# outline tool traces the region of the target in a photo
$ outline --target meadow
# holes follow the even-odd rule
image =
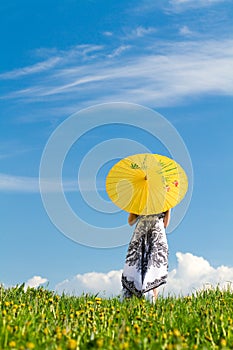
[[[19,350],[36,349],[50,350],[101,349],[111,350],[116,349],[150,350],[165,349],[233,349],[233,295],[230,290],[222,291],[217,288],[200,292],[195,295],[184,297],[159,297],[156,303],[152,304],[144,299],[134,299],[121,301],[120,298],[103,299],[98,296],[84,295],[80,297],[59,295],[44,288],[26,288],[22,285],[11,288],[0,287],[0,349],[15,349]]]

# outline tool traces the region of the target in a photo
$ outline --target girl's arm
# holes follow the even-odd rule
[[[164,222],[164,226],[166,229],[169,224],[170,220],[170,212],[171,214],[170,208],[169,210],[165,212]]]
[[[137,220],[138,215],[131,213],[130,213],[128,217],[128,222],[130,226],[134,225],[134,224]]]

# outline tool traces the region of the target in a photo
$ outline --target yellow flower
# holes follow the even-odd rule
[[[9,347],[14,348],[16,347],[16,342],[14,341],[10,341],[9,343]]]
[[[7,307],[10,306],[10,302],[6,301],[5,301],[4,305]]]
[[[67,345],[67,349],[71,350],[75,350],[77,347],[77,341],[73,339],[69,339]]]
[[[220,345],[224,347],[228,344],[227,343],[226,339],[221,339],[220,344],[222,344]]]
[[[97,297],[96,296],[95,301],[102,301],[102,298]]]
[[[44,330],[44,334],[47,335],[49,333],[49,329],[46,327]]]
[[[178,329],[174,329],[173,331],[173,335],[177,337],[180,337],[180,333]]]
[[[35,344],[31,342],[27,342],[26,346],[28,350],[29,349],[34,349],[35,348]]]
[[[166,349],[168,350],[172,350],[173,349],[173,345],[171,344],[167,344]]]
[[[97,348],[102,348],[103,346],[104,340],[101,338],[97,339],[96,342]]]
[[[120,349],[124,349],[122,350],[127,349],[129,348],[129,343],[127,342],[122,342],[124,343],[120,344]]]
[[[57,332],[56,335],[56,336],[59,341],[62,337],[62,333],[61,332]]]

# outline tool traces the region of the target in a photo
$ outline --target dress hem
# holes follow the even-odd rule
[[[146,288],[141,291],[140,291],[134,286],[134,282],[132,281],[127,281],[127,278],[124,276],[122,276],[122,286],[126,288],[129,291],[138,297],[142,297],[143,295],[144,294],[154,289],[159,287],[164,284],[166,284],[166,281],[167,275],[166,275],[161,278],[160,282],[157,281],[150,283],[150,286]],[[130,286],[131,285],[133,286]]]

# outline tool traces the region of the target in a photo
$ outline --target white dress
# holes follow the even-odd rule
[[[143,216],[139,216],[133,235],[129,245],[123,272],[122,276],[123,296],[126,297],[130,297],[134,295],[141,297],[146,293],[163,284],[166,283],[168,270],[168,245],[163,220],[166,213],[162,213],[158,214]]]

